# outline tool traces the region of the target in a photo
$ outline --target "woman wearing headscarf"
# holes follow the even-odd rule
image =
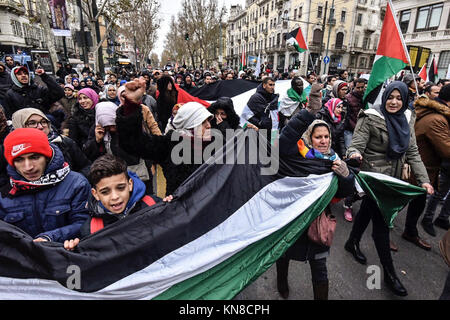
[[[227,97],[220,97],[216,102],[212,103],[208,110],[215,116],[211,121],[211,128],[220,130],[225,137],[226,129],[231,129],[235,130],[239,128],[240,120],[239,116],[235,113],[234,105],[232,99]]]
[[[69,137],[75,141],[81,150],[85,142],[86,143],[88,139],[90,130],[95,124],[95,107],[99,100],[97,93],[93,90],[89,88],[84,88],[78,92],[77,100],[78,101],[74,108],[75,110],[72,116],[68,119],[67,124],[69,131]]]
[[[169,131],[165,136],[159,136],[146,133],[142,128],[142,124],[143,118],[141,110],[142,106],[140,102],[145,91],[145,79],[139,79],[139,80],[127,83],[125,91],[122,95],[126,102],[118,109],[116,122],[119,135],[119,139],[120,147],[131,154],[145,159],[152,160],[160,164],[163,169],[164,175],[167,181],[166,192],[167,195],[172,195],[179,185],[187,179],[201,164],[197,163],[192,157],[189,162],[182,161],[180,163],[171,157],[172,149],[180,143],[180,138],[192,144],[193,149],[198,148],[202,149],[191,153],[191,157],[198,153],[203,154],[202,150],[210,143],[210,121],[213,116],[203,105],[195,102],[186,103],[179,109],[174,119],[173,124],[175,130]],[[172,141],[172,136],[178,138]]]
[[[80,82],[78,78],[72,78],[72,85],[74,88],[74,90],[78,91],[82,89],[81,85],[80,87]]]
[[[329,126],[331,130],[332,142],[332,148],[342,159],[345,154],[344,131],[345,125],[344,127],[343,110],[343,101],[338,98],[332,98],[325,103],[324,107],[317,113],[317,118],[325,121]]]
[[[87,77],[84,79],[86,84],[86,88],[89,88],[93,90],[98,94],[100,93],[100,89],[97,86],[94,79],[91,77]]]
[[[101,102],[105,102],[107,101],[112,102],[118,106],[120,105],[120,101],[117,94],[117,90],[116,86],[111,84],[108,84],[104,86],[104,89],[100,96],[100,100]]]
[[[361,170],[385,174],[400,179],[404,162],[409,164],[418,184],[430,194],[434,192],[418,151],[414,130],[414,116],[408,108],[408,88],[403,82],[395,81],[387,86],[382,96],[382,104],[360,112],[351,145],[347,151],[347,157],[362,160]],[[397,276],[395,271],[390,249],[389,229],[376,202],[366,195],[361,204],[359,213],[356,215],[351,233],[345,245],[345,249],[351,253],[358,262],[366,265],[367,259],[358,246],[364,232],[371,220],[373,224],[373,231],[372,235],[384,272],[384,280],[388,288],[395,294],[401,296],[406,296],[407,292]]]
[[[319,109],[313,109],[309,106],[293,116],[282,131],[279,142],[280,150],[280,157],[284,162],[293,161],[308,174],[322,174],[333,172],[338,176],[338,190],[335,197],[340,198],[344,197],[353,191],[354,181],[354,175],[348,168],[346,164],[332,149],[332,134],[329,126],[325,121],[314,118]],[[289,260],[308,261],[310,265],[314,296],[315,300],[327,300],[329,284],[326,262],[330,247],[324,244],[319,244],[311,240],[306,230],[300,237],[285,253],[276,263],[277,271],[277,287],[280,294],[285,299],[289,296],[288,277]],[[331,210],[328,205],[324,212],[327,216],[331,215]],[[283,172],[282,165],[279,172]],[[320,102],[317,107],[320,108]],[[296,175],[292,173],[287,175]]]
[[[175,84],[171,76],[163,76],[157,80],[157,85],[159,93],[157,100],[157,110],[158,118],[160,122],[160,129],[163,133],[172,114],[172,109],[178,100],[178,92],[176,89]]]
[[[89,173],[89,169],[91,163],[72,139],[68,137],[59,134],[55,127],[52,124],[48,116],[38,109],[32,108],[26,108],[15,112],[12,116],[12,122],[14,129],[23,128],[36,128],[42,131],[47,135],[49,142],[59,147],[63,154],[65,160],[69,165],[72,170],[80,173],[87,177]]]

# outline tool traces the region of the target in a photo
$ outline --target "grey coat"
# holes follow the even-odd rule
[[[354,133],[351,146],[347,149],[347,157],[350,157],[353,153],[358,153],[362,155],[363,159],[361,170],[366,171],[380,173],[400,179],[404,162],[409,164],[416,179],[420,185],[430,182],[427,173],[426,169],[421,159],[417,146],[414,128],[415,116],[410,110],[406,110],[405,113],[409,123],[411,131],[410,143],[405,155],[398,160],[388,160],[386,155],[389,144],[389,138],[385,120],[380,110],[374,109],[362,110],[360,111]]]

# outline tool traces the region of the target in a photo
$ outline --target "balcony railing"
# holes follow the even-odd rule
[[[0,8],[4,8],[8,11],[18,14],[25,14],[25,10],[24,6],[20,3],[10,0],[0,0]]]

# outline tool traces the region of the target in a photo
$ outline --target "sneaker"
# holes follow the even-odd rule
[[[352,213],[352,208],[346,208],[344,212],[344,216],[345,220],[350,221],[348,222],[352,222],[353,218],[352,215],[353,211]]]

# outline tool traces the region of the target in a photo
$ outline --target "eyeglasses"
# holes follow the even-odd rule
[[[39,121],[29,121],[25,123],[25,127],[30,128],[37,128],[39,123],[43,127],[47,127],[49,125],[49,121],[45,119],[42,119],[42,120],[38,122]]]

